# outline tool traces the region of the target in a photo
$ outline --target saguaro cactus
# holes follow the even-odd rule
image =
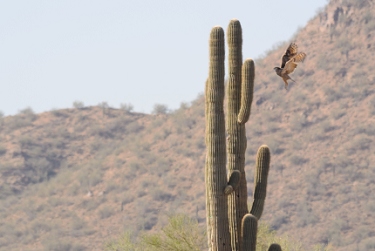
[[[245,125],[249,118],[253,96],[254,80],[254,63],[252,59],[248,59],[242,64],[242,29],[239,20],[231,20],[228,29],[227,36],[229,52],[229,79],[227,87],[227,106],[226,119],[224,115],[224,60],[225,56],[224,35],[223,29],[217,26],[212,29],[210,36],[210,57],[209,76],[205,87],[206,121],[206,143],[207,151],[205,169],[207,228],[209,250],[214,251],[242,251],[255,250],[257,226],[257,222],[262,214],[266,192],[267,178],[270,161],[270,153],[267,146],[260,146],[257,156],[253,205],[250,214],[247,205],[247,192],[246,177],[244,167],[247,143]],[[227,176],[227,167],[229,172],[229,180]]]

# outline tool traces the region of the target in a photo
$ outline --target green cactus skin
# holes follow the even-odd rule
[[[232,250],[240,250],[240,241],[239,241],[241,226],[241,221],[243,216],[248,213],[247,202],[247,190],[246,177],[244,168],[245,164],[245,154],[247,143],[245,127],[245,124],[238,123],[238,117],[241,106],[241,99],[242,61],[242,30],[240,22],[234,19],[229,22],[227,33],[227,40],[229,52],[229,58],[228,62],[229,70],[229,79],[227,87],[227,108],[226,127],[228,136],[227,139],[227,160],[228,170],[232,172],[237,169],[241,175],[239,185],[229,196],[229,219],[231,238]],[[246,80],[245,82],[250,82],[250,80]]]
[[[229,179],[228,184],[225,189],[224,192],[224,194],[228,195],[234,191],[238,187],[240,179],[240,172],[237,170],[233,170],[231,174]]]
[[[210,61],[209,76],[207,81],[205,90],[206,138],[205,137],[207,151],[206,156],[205,171],[206,193],[207,232],[208,236],[208,246],[211,251],[231,251],[230,240],[229,225],[227,213],[228,213],[227,197],[223,191],[227,184],[226,163],[226,156],[225,123],[223,106],[224,98],[224,65],[225,53],[224,32],[221,27],[214,27],[211,32],[210,37]]]
[[[209,76],[206,82],[205,91],[206,136],[205,140],[207,149],[205,168],[207,230],[209,251],[242,251],[255,250],[257,226],[257,222],[262,214],[266,195],[266,189],[270,160],[270,152],[268,147],[264,145],[259,148],[256,163],[255,177],[254,200],[250,215],[247,206],[247,188],[245,170],[245,154],[247,143],[245,124],[250,116],[251,104],[253,99],[254,79],[254,61],[248,58],[242,65],[242,30],[240,22],[234,19],[229,24],[227,35],[229,54],[229,79],[227,87],[227,108],[226,119],[224,115],[224,59],[225,55],[224,32],[222,28],[217,26],[211,30],[210,39],[210,59]],[[228,183],[227,176],[226,165],[230,174]],[[228,136],[225,140],[226,132]]]
[[[255,68],[254,61],[251,59],[246,59],[243,65],[242,70],[242,77],[241,98],[241,104],[240,111],[238,117],[238,123],[242,124],[246,123],[249,119],[251,110],[251,106],[253,99],[254,82],[255,74]]]
[[[255,174],[254,183],[254,195],[252,207],[250,213],[255,216],[259,220],[262,214],[264,206],[266,196],[267,180],[269,171],[270,161],[270,151],[267,145],[262,145],[258,150],[257,154]]]
[[[282,251],[281,246],[278,244],[274,243],[272,244],[271,244],[268,250],[269,251]]]
[[[253,215],[249,214],[247,214],[243,217],[242,222],[241,232],[242,246],[242,250],[247,251],[256,251],[256,247],[257,231],[258,222],[257,218]]]

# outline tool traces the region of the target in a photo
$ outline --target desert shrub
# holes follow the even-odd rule
[[[157,156],[151,152],[147,151],[141,151],[137,152],[137,157],[143,161],[144,165],[148,166],[147,167],[154,163],[157,159]]]
[[[37,117],[36,115],[27,110],[28,111],[22,110],[19,115],[14,116],[9,119],[6,124],[7,126],[10,130],[14,130],[25,127],[30,126],[34,123],[33,122]],[[26,113],[21,113],[24,112]]]
[[[292,129],[297,132],[298,132],[304,128],[307,124],[307,122],[306,118],[303,114],[301,115],[297,114],[293,115],[293,116],[290,121]]]
[[[79,244],[75,244],[70,241],[66,240],[62,240],[61,237],[56,237],[52,238],[46,238],[43,245],[45,250],[47,251],[51,250],[56,251],[82,251],[87,250],[83,245]]]
[[[187,114],[182,114],[179,116],[174,116],[174,121],[178,131],[182,132],[188,129],[192,129],[195,124],[196,124],[196,120],[195,119],[191,117],[186,115]]]
[[[129,113],[133,111],[134,107],[131,103],[121,103],[120,105],[120,109],[127,113]]]
[[[319,128],[321,132],[322,133],[326,133],[335,129],[335,128],[330,121],[325,120],[325,122],[324,120],[321,124],[320,122]]]
[[[7,151],[6,147],[5,147],[2,145],[0,145],[0,156],[4,155]]]
[[[118,240],[113,241],[106,244],[106,251],[123,251],[127,250],[138,251],[158,251],[156,250],[165,251],[198,251],[206,249],[206,238],[203,231],[199,226],[197,222],[184,215],[178,215],[169,218],[168,224],[159,232],[154,234],[144,234],[136,239],[134,240],[129,233],[125,234]]]
[[[306,103],[307,97],[307,95],[301,90],[303,89],[299,89],[295,91],[295,95],[293,97],[293,102],[295,103],[299,103],[303,104]]]
[[[146,191],[142,190],[138,190],[137,193],[137,197],[139,198],[147,195]]]
[[[278,155],[284,152],[284,148],[282,146],[284,145],[283,142],[280,141],[275,139],[272,137],[270,137],[270,138],[266,140],[266,144],[268,145],[271,150],[272,154]]]
[[[139,125],[138,121],[134,121],[130,123],[126,126],[126,133],[137,133],[141,131],[144,127],[140,124]]]
[[[69,116],[64,110],[54,109],[52,109],[51,112],[54,116],[59,117],[64,117],[64,118]]]
[[[305,201],[300,204],[299,205],[297,209],[297,217],[298,215],[297,226],[299,227],[303,227],[308,225],[312,225],[316,223],[317,222],[317,218],[313,213],[311,207],[308,207],[307,202]]]
[[[352,142],[352,148],[354,148],[358,150],[364,150],[369,149],[370,146],[372,142],[372,140],[364,134],[359,134],[361,135],[357,135]]]
[[[169,218],[167,225],[162,228],[158,233],[144,233],[137,237],[134,236],[130,233],[125,233],[117,240],[111,241],[105,244],[105,250],[110,251],[155,251],[160,250],[165,251],[198,251],[207,249],[207,239],[202,225],[198,225],[198,222],[184,215],[174,215]],[[303,250],[301,243],[285,236],[280,237],[275,234],[277,233],[266,224],[260,222],[257,235],[257,250],[262,251],[266,251],[272,243],[279,243],[284,251],[299,251]],[[322,247],[318,250],[317,246],[314,250],[320,251],[329,250]],[[285,216],[281,216],[281,221],[285,220]]]
[[[188,148],[184,147],[186,146],[183,146],[176,148],[175,151],[177,154],[182,155],[188,158],[194,157],[195,153],[192,149]]]
[[[368,237],[370,238],[367,238],[363,240],[362,239],[359,245],[358,250],[358,251],[362,251],[375,250],[375,241],[373,237]]]
[[[56,174],[56,170],[60,167],[60,161],[59,157],[53,150],[48,143],[40,144],[28,137],[22,137],[19,141],[22,149],[22,153],[26,156],[24,164],[21,168],[24,176],[23,181],[25,184],[34,183],[38,183],[47,180]]]
[[[180,104],[180,108],[178,109],[184,110],[188,109],[190,107],[189,103],[185,102],[181,102]]]
[[[368,4],[368,0],[354,0],[356,1],[351,1],[351,2],[353,5],[354,6],[359,9],[363,8],[367,6],[368,6],[369,2]]]
[[[98,107],[103,108],[101,109],[105,110],[109,108],[109,106],[108,102],[104,101],[102,103],[101,101],[98,105]]]
[[[144,166],[138,162],[134,161],[132,161],[126,164],[126,169],[127,169],[134,174],[139,173],[144,173],[146,171]]]
[[[64,204],[64,200],[60,197],[50,197],[48,200],[49,205],[54,208],[55,207],[59,206]]]
[[[122,206],[123,206],[130,203],[134,201],[134,196],[131,194],[124,194],[122,197],[121,202]]]
[[[280,120],[280,114],[273,110],[269,111],[265,111],[262,113],[262,117],[267,123],[272,122],[279,122]]]
[[[40,221],[35,221],[30,224],[31,230],[32,231],[34,235],[39,236],[43,233],[47,233],[47,232],[51,231],[52,226],[46,222]]]
[[[171,166],[168,160],[160,157],[154,160],[156,161],[150,166],[150,172],[153,174],[155,174],[160,177],[165,176],[165,174],[169,171]]]
[[[269,246],[273,243],[278,243],[282,248],[282,250],[287,251],[300,251],[304,250],[301,243],[290,238],[284,235],[282,236],[278,236],[276,232],[277,231],[272,230],[268,225],[261,221],[258,227],[257,240],[257,250],[262,251],[267,251]]]
[[[297,165],[301,165],[309,161],[308,159],[298,156],[294,155],[295,156],[291,156],[290,159],[291,164],[296,166]]]
[[[168,107],[166,105],[162,104],[155,104],[153,107],[152,114],[167,114],[169,111]]]
[[[171,133],[170,130],[166,129],[165,128],[162,132],[155,134],[154,138],[153,136],[154,141],[161,141],[166,139],[170,134]]]
[[[191,117],[193,117],[197,119],[197,120],[201,120],[205,115],[205,111],[203,103],[202,105],[198,106],[194,106],[194,110],[193,108],[192,111]]]
[[[152,198],[157,201],[171,201],[173,199],[173,195],[168,192],[164,191],[163,190],[159,188],[154,188],[156,189],[151,190],[150,195],[151,193]]]
[[[279,123],[272,122],[268,122],[267,124],[266,122],[266,131],[269,133],[273,133],[277,132],[280,128],[279,127]]]
[[[288,217],[286,213],[284,211],[280,210],[277,213],[273,214],[272,220],[271,223],[271,228],[275,230],[277,230],[281,228],[282,226],[283,225],[288,223]]]
[[[74,183],[72,184],[66,188],[67,195],[70,196],[74,196],[78,195],[80,190],[80,186],[76,183]]]
[[[79,205],[79,207],[84,209],[88,211],[91,211],[96,209],[101,203],[99,200],[87,199],[88,200],[83,200]]]
[[[124,233],[119,239],[112,241],[109,242],[105,244],[105,250],[110,251],[141,251],[145,250],[146,251],[147,250],[143,248],[141,243],[135,243],[130,233]]]
[[[112,191],[120,191],[121,187],[115,182],[112,180],[110,180],[106,182],[105,191],[107,193],[111,192]]]
[[[373,19],[372,16],[372,14],[370,10],[367,10],[365,14],[363,15],[362,19],[365,24],[366,24]]]
[[[201,137],[196,139],[195,144],[196,150],[204,150],[205,148],[205,144],[204,139],[205,138]]]
[[[19,114],[32,117],[35,119],[36,117],[35,113],[32,109],[31,107],[26,107],[28,108],[25,108],[19,111]]]
[[[114,214],[114,212],[112,208],[107,206],[102,207],[99,211],[99,216],[101,219],[105,219],[108,218]]]
[[[345,115],[346,114],[346,110],[345,109],[341,109],[340,108],[332,110],[331,114],[332,116],[335,120],[339,119]]]
[[[145,216],[141,218],[140,227],[141,230],[150,230],[157,224],[158,220],[157,216],[153,214],[146,214]]]
[[[336,48],[340,50],[341,52],[341,54],[348,56],[348,54],[353,48],[350,41],[346,36],[342,36],[336,43]]]
[[[101,170],[98,169],[100,168],[94,168],[96,169],[92,169],[92,171],[89,176],[89,181],[91,186],[95,186],[100,183],[102,182],[103,176],[103,171]]]
[[[166,121],[165,118],[157,117],[153,119],[151,123],[151,128],[157,128],[162,126],[165,122]]]
[[[341,92],[338,91],[328,86],[324,86],[323,89],[324,92],[327,100],[328,102],[332,102],[340,99],[343,97]]]
[[[178,183],[179,182],[175,179],[169,177],[165,177],[167,178],[163,178],[165,179],[163,180],[167,187],[167,188],[171,189],[175,188]]]
[[[134,130],[134,128],[130,128],[130,129],[127,128],[132,122],[131,118],[129,117],[122,116],[122,117],[117,118],[107,124],[103,127],[99,126],[93,127],[91,130],[91,134],[94,135],[99,135],[100,137],[107,138],[113,138],[117,137],[118,134],[122,134],[128,132],[126,131],[130,131]]]
[[[84,108],[84,103],[80,101],[74,101],[73,103],[73,107],[77,109],[81,109]]]
[[[375,30],[375,20],[373,19],[369,21],[368,21],[366,25],[365,24],[365,29],[367,33],[369,33]]]

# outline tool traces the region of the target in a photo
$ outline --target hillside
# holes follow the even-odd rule
[[[204,98],[200,96],[190,104],[182,104],[180,109],[167,114],[152,115],[133,113],[125,110],[101,107],[74,108],[35,114],[29,109],[22,110],[19,115],[0,118],[0,213],[3,220],[0,224],[0,250],[102,250],[105,241],[115,238],[125,231],[155,230],[164,224],[168,215],[178,212],[189,214],[203,224],[205,216],[204,160],[205,156],[204,133]],[[256,61],[256,74],[254,100],[251,118],[247,125],[248,147],[246,155],[247,180],[251,184],[256,150],[263,143],[268,144],[272,152],[271,169],[265,210],[262,218],[281,234],[285,234],[302,242],[307,249],[315,244],[331,245],[336,250],[375,250],[375,196],[372,192],[375,188],[375,73],[371,70],[375,59],[375,2],[368,0],[332,1],[292,38],[308,56],[304,63],[299,65],[292,77],[298,83],[291,83],[288,92],[272,67],[280,65],[280,58],[290,41],[281,44]],[[244,36],[244,46],[251,46],[251,39]],[[253,187],[248,186],[250,199]]]

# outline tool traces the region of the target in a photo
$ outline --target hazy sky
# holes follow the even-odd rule
[[[132,0],[114,1],[83,0],[47,1],[13,0],[15,1],[0,1],[0,110],[6,115],[12,115],[29,106],[38,113],[56,108],[72,107],[73,101],[78,100],[89,106],[105,101],[111,106],[118,107],[122,103],[132,103],[137,112],[150,112],[155,103],[165,104],[172,109],[177,109],[182,101],[189,102],[204,90],[204,84],[208,71],[208,39],[211,28],[216,25],[221,25],[225,31],[230,19],[235,18],[240,20],[243,30],[243,58],[257,58],[278,42],[289,40],[299,27],[303,27],[315,14],[318,8],[324,7],[328,0],[300,1],[302,0],[228,1],[218,0],[214,1],[194,0],[187,1],[169,0]],[[270,73],[274,72],[270,66]]]

